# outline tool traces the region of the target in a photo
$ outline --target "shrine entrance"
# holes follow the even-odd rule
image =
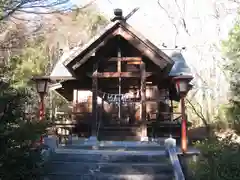
[[[88,77],[92,77],[93,100],[97,98],[94,96],[102,98],[102,104],[96,109],[92,110],[97,112],[96,114],[98,123],[97,132],[100,136],[105,134],[108,138],[110,134],[110,130],[114,131],[115,136],[119,136],[121,131],[130,136],[135,136],[134,128],[142,129],[140,133],[146,133],[143,135],[137,135],[146,137],[147,135],[146,124],[145,127],[145,131],[143,131],[144,128],[142,122],[146,121],[146,84],[147,78],[151,78],[154,74],[150,68],[146,72],[146,63],[149,65],[150,60],[146,57],[142,55],[142,53],[133,46],[125,39],[121,35],[117,35],[109,40],[102,48],[102,54],[96,57],[98,59],[93,66],[93,70]],[[106,133],[106,129],[108,129],[108,136]],[[121,137],[123,137],[122,133]]]
[[[124,125],[136,124],[141,118],[141,112],[144,113],[142,110],[142,106],[145,95],[145,84],[142,79],[143,79],[143,69],[145,65],[140,57],[122,57],[121,49],[122,48],[118,47],[118,57],[111,57],[109,60],[100,62],[99,67],[98,73],[95,78],[97,78],[98,86],[98,94],[107,104],[103,105],[104,109],[104,112],[108,112],[109,117],[102,120],[104,124],[115,124]]]

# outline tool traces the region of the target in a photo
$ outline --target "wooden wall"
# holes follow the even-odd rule
[[[92,92],[90,91],[84,91],[76,90],[76,88],[73,92],[73,107],[72,112],[73,114],[73,118],[78,121],[88,121],[89,116],[91,116],[92,110]],[[166,104],[166,102],[165,98],[167,95],[167,91],[165,90],[160,90],[155,86],[147,86],[146,95],[146,99],[149,100],[146,104],[146,109],[148,117],[153,118],[157,116],[158,111],[163,112],[169,111],[168,110],[168,104]],[[99,96],[98,99],[98,113],[101,113],[105,114],[105,121],[109,121],[109,123],[114,123],[114,117],[117,116],[118,110],[117,106],[110,104],[105,101],[103,103],[103,108],[101,107],[102,105],[102,100]],[[134,121],[140,121],[140,102],[135,102],[137,103],[130,103],[126,106],[122,108],[122,113],[123,117],[130,116],[136,120],[131,120]],[[159,103],[153,101],[160,98]],[[97,116],[100,117],[102,116]]]

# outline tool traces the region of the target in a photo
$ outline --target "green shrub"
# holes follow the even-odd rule
[[[221,141],[220,141],[216,139],[206,140],[205,141],[196,143],[196,147],[200,149],[201,153],[196,163],[191,163],[191,165],[194,174],[194,178],[197,180],[203,180],[201,179],[208,180],[239,180],[240,178],[240,145],[231,141],[230,138],[227,138]]]
[[[31,180],[38,179],[41,172],[40,164],[42,161],[39,148],[34,147],[35,142],[39,139],[40,135],[44,133],[45,128],[45,124],[33,119],[27,119],[24,113],[26,102],[30,99],[29,94],[26,94],[25,91],[19,90],[10,87],[6,87],[1,89],[0,94],[0,180]]]

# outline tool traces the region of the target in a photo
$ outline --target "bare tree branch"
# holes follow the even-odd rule
[[[14,14],[18,12],[22,13],[41,14],[59,13],[61,11],[66,11],[72,9],[72,7],[62,7],[60,6],[66,4],[70,1],[68,0],[52,0],[54,1],[48,0],[14,0],[16,1],[8,0],[4,0],[1,5],[0,3],[0,8],[3,12],[3,14],[4,15],[0,16],[0,21],[4,20],[9,17],[12,17],[16,19],[19,18],[14,15]],[[85,5],[77,9],[82,9],[86,8],[94,3],[97,0],[93,0],[91,1]],[[36,8],[38,9],[40,10],[36,10]]]
[[[239,4],[240,4],[240,1],[238,0],[229,0],[227,1],[233,2]]]
[[[173,17],[171,17],[167,10],[161,5],[160,0],[157,1],[157,2],[160,8],[165,12],[173,26],[174,26],[176,32],[175,37],[175,47],[176,45],[177,37],[179,33],[177,26],[173,21]]]
[[[197,110],[191,102],[192,101],[190,101],[186,98],[187,103],[191,106],[191,108],[196,115],[200,118],[206,127],[210,127],[209,126],[207,119],[204,117],[202,108],[200,104],[198,102],[198,105],[200,108],[201,109],[200,112]]]
[[[5,13],[3,16],[0,16],[0,21],[4,20],[5,19],[15,13],[24,3],[24,1],[21,1],[23,2],[19,4],[14,8],[6,12]],[[4,9],[3,10],[4,12]]]
[[[30,22],[31,20],[24,18],[18,17],[13,14],[12,13],[11,18],[22,21]],[[15,23],[12,19],[8,19],[10,20]]]
[[[190,34],[187,28],[186,22],[184,18],[184,15],[177,1],[178,0],[175,0],[175,3],[181,15],[181,19],[183,27],[186,33],[190,36]]]
[[[190,101],[194,98],[197,93],[199,89],[195,89],[197,90],[192,94],[191,98],[189,98],[189,102]]]

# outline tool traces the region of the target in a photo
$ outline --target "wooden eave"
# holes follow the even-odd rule
[[[76,69],[81,66],[86,62],[87,62],[92,55],[110,39],[118,35],[122,36],[125,39],[143,54],[151,60],[158,66],[168,72],[170,71],[174,63],[174,61],[147,39],[142,35],[138,32],[137,32],[127,23],[123,21],[115,21],[107,26],[102,33],[101,33],[93,38],[84,46],[82,48],[78,47],[72,50],[73,51],[69,56],[63,63],[69,70],[71,72],[72,72]]]
[[[110,33],[115,30],[119,23],[119,21],[118,21],[111,23],[105,28],[97,35],[92,38],[88,43],[82,46],[79,46],[72,49],[70,54],[63,63],[63,65],[67,67],[69,64],[75,60],[75,58],[82,55],[83,56],[91,51],[91,49],[92,49],[101,43],[108,34],[112,34]]]
[[[159,61],[163,60],[166,64],[166,66],[162,68],[164,68],[168,65],[170,65],[170,69],[173,66],[174,62],[170,57],[169,57],[162,51],[156,46],[147,39],[140,33],[138,32],[134,29],[127,23],[123,21],[122,20],[120,28],[121,27],[123,31],[127,32],[133,36],[136,40],[137,41],[145,45],[147,48],[151,53],[148,53],[145,55],[150,59],[154,62],[154,63],[158,65]],[[142,48],[140,47],[136,47],[136,45],[134,41],[125,36],[124,37],[122,33],[119,34],[121,35],[127,40],[135,47],[140,50]],[[156,58],[150,56],[152,52],[154,56],[155,54],[156,56]],[[157,61],[156,62],[153,60],[157,59]]]
[[[71,80],[75,80],[76,78],[75,77],[61,76],[50,76],[52,77],[48,77],[53,81],[62,81]]]

